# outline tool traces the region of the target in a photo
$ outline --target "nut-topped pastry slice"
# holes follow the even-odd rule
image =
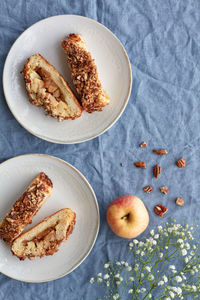
[[[99,78],[96,65],[89,52],[86,47],[83,37],[79,34],[72,33],[67,36],[62,42],[61,44],[66,54],[67,62],[71,71],[71,76],[75,87],[77,92],[80,97],[81,103],[83,107],[87,112],[91,113],[95,111],[101,111],[103,107],[109,104],[109,98],[107,93],[103,90],[102,85]]]
[[[53,189],[53,185],[50,179],[45,173],[41,172],[31,183],[23,194],[15,203],[0,224],[0,237],[9,245],[13,240],[17,238],[28,224],[32,223],[32,219],[50,195]]]
[[[75,119],[81,116],[82,112],[82,108],[67,83],[56,69],[43,57],[39,54],[33,54],[27,61],[22,72],[24,76],[26,87],[31,103],[37,106],[44,106],[46,113],[51,116],[58,119],[60,121],[67,119]]]
[[[18,237],[13,243],[11,249],[12,253],[16,256],[22,260],[27,259],[25,258],[34,259],[37,257],[41,257],[51,255],[58,251],[58,249],[62,242],[66,241],[68,237],[72,232],[74,227],[76,218],[76,214],[69,208],[65,208],[58,211],[45,219],[35,226]]]

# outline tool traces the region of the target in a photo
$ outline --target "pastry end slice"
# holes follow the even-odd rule
[[[78,101],[71,90],[67,83],[56,69],[43,57],[39,54],[33,54],[27,61],[22,72],[25,80],[26,87],[31,103],[37,106],[43,106],[47,114],[61,121],[67,119],[75,119],[81,116],[82,112],[82,108]]]
[[[35,259],[37,257],[42,257],[54,254],[58,249],[62,242],[66,241],[68,237],[72,232],[74,227],[76,218],[76,214],[69,208],[65,208],[58,211],[45,219],[35,226],[18,237],[13,243],[11,249],[12,253],[16,256],[21,260],[23,260],[27,258],[31,259]]]
[[[53,189],[53,185],[51,181],[47,175],[42,171],[31,183],[23,194],[14,204],[11,209],[6,215],[0,224],[0,237],[9,245],[12,241],[18,237],[27,225],[31,223],[34,216],[38,211],[51,193]]]
[[[103,107],[109,104],[109,98],[107,93],[103,90],[102,85],[99,78],[97,68],[95,63],[86,47],[83,37],[79,34],[72,33],[67,36],[61,43],[62,47],[65,50],[67,62],[71,71],[71,76],[75,87],[77,92],[80,97],[81,103],[83,107],[87,112],[91,113],[95,111],[101,111]]]

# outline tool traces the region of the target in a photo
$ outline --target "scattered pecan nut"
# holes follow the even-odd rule
[[[179,159],[177,162],[176,160],[176,165],[180,168],[184,168],[186,166],[186,162],[184,158]]]
[[[158,149],[160,150],[154,149],[153,152],[159,155],[164,155],[168,154],[167,150],[163,149]]]
[[[156,164],[153,169],[153,174],[156,179],[158,178],[161,172],[161,167],[157,164]]]
[[[146,186],[142,189],[147,193],[151,193],[153,190],[152,186]]]
[[[145,162],[135,162],[134,165],[138,168],[146,168],[146,166]]]
[[[144,141],[140,144],[140,147],[144,148],[142,147],[147,147],[147,143]]]
[[[169,193],[169,189],[165,186],[161,187],[160,186],[160,191],[164,194],[168,194]]]
[[[176,205],[180,206],[184,206],[184,202],[183,198],[179,197],[176,199]]]
[[[125,165],[122,163],[120,163],[120,166],[123,167]]]
[[[166,207],[161,204],[159,204],[154,207],[154,211],[158,216],[163,217],[163,216],[168,210]]]

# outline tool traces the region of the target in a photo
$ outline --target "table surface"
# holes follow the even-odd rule
[[[89,257],[73,272],[69,275],[52,282],[37,284],[19,282],[0,274],[0,300],[23,299],[38,299],[42,300],[65,299],[75,300],[80,299],[96,299],[97,289],[88,283],[90,278],[101,270],[102,260],[118,260],[123,258],[127,250],[127,241],[114,235],[108,227],[105,216],[107,206],[114,198],[126,194],[133,194],[143,199],[148,209],[150,216],[150,222],[149,229],[153,228],[162,221],[153,213],[153,206],[160,202],[165,203],[169,210],[165,219],[172,217],[179,221],[187,221],[191,223],[198,219],[200,187],[199,179],[200,173],[200,107],[199,103],[200,81],[200,65],[199,61],[200,49],[200,2],[194,1],[179,1],[133,0],[119,1],[103,0],[99,1],[29,0],[1,0],[0,5],[0,37],[1,41],[0,58],[1,78],[5,60],[10,47],[22,32],[37,21],[50,16],[62,14],[76,14],[93,18],[108,27],[121,40],[127,51],[131,62],[133,77],[133,87],[129,102],[121,118],[110,130],[99,137],[85,143],[73,145],[59,145],[43,141],[29,133],[19,125],[9,110],[4,97],[2,86],[0,88],[0,163],[11,157],[27,153],[41,153],[53,155],[63,159],[72,164],[84,174],[94,188],[99,204],[101,216],[101,224],[98,239]],[[162,168],[162,174],[157,181],[152,177],[152,166],[159,162]],[[151,152],[153,148],[163,148],[168,149],[169,155],[160,157]],[[181,157],[185,157],[188,166],[183,170],[176,167],[174,162]],[[147,161],[147,170],[136,169],[133,165],[133,161]],[[144,193],[142,188],[147,184],[154,185],[155,192],[149,195]],[[186,205],[182,208],[176,206],[174,201],[177,196],[183,196]],[[167,185],[171,192],[166,196],[160,194],[159,186]],[[148,143],[147,149],[140,149],[139,144],[144,140]],[[102,291],[98,289],[98,296],[102,297]],[[125,164],[122,168],[119,163]]]

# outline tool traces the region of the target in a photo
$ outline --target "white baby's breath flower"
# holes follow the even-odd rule
[[[182,293],[182,289],[179,287],[177,287],[176,291],[178,295],[181,295]]]
[[[131,268],[133,267],[129,266],[125,269],[129,272],[133,269]]]
[[[155,234],[154,230],[151,230],[150,233],[152,236]]]
[[[169,291],[169,294],[172,299],[176,296],[175,295],[172,291]]]
[[[163,299],[167,300],[171,300],[171,298],[170,297],[166,297]]]
[[[141,273],[141,278],[145,277],[144,276],[144,273]]]
[[[97,276],[100,277],[102,276],[102,273],[98,273]]]
[[[118,273],[113,277],[118,278],[120,277],[120,274]]]
[[[195,249],[198,247],[195,245],[193,245],[192,248]]]
[[[107,269],[109,267],[109,263],[105,263],[107,264],[104,264],[104,268]]]
[[[152,298],[152,294],[149,294],[148,297],[150,300]]]
[[[182,244],[184,242],[183,239],[178,239],[177,242],[178,244]]]
[[[166,251],[168,248],[168,246],[165,246]]]
[[[116,265],[120,266],[122,264],[119,262],[120,261],[116,262]]]
[[[125,262],[124,266],[125,265],[127,268],[128,266],[128,262]]]
[[[148,272],[152,271],[151,270],[151,267],[147,266],[145,266],[145,270]]]
[[[169,268],[169,269],[173,270],[174,269],[175,271],[176,267],[174,265],[170,265]]]
[[[119,279],[122,283],[123,279],[120,275]]]
[[[142,247],[144,244],[145,243],[140,241],[138,245],[140,247]]]
[[[121,265],[125,265],[125,261],[121,261]]]
[[[157,245],[157,241],[155,240],[153,240],[152,244],[155,245]]]
[[[131,247],[133,247],[133,243],[131,241],[129,244],[129,247],[133,248]]]
[[[117,300],[119,298],[119,294],[115,294],[114,296],[113,294],[113,300]]]
[[[182,281],[182,280],[181,276],[176,276],[175,279],[177,283],[183,282]]]
[[[166,275],[162,275],[164,276],[162,277],[164,282],[166,282],[164,283],[168,282],[168,279]]]
[[[102,278],[98,278],[97,281],[99,283],[100,283],[104,280]]]
[[[136,246],[138,243],[139,243],[137,239],[134,239],[133,242]]]
[[[164,285],[164,281],[162,280],[158,282],[158,286],[160,286]]]
[[[128,294],[132,294],[133,293],[133,289],[129,289],[128,292]]]
[[[141,288],[141,293],[144,293],[146,290],[146,288]]]
[[[120,285],[122,283],[120,281],[116,281],[116,285]]]
[[[166,231],[164,234],[165,237],[168,237],[168,233]]]
[[[163,231],[163,227],[162,226],[158,226],[158,228],[157,226],[158,232],[162,232]]]
[[[94,280],[93,276],[90,280],[90,283],[93,284],[95,280]]]
[[[134,281],[134,277],[131,276],[129,279],[132,283]]]
[[[159,258],[162,258],[163,257],[163,253],[159,253]]]
[[[154,275],[153,274],[149,274],[148,276],[148,280],[150,280],[150,281],[154,280]]]
[[[111,286],[110,285],[110,282],[108,280],[106,283],[107,287]]]
[[[189,262],[189,258],[187,257],[184,258],[185,263],[188,263]]]
[[[192,285],[192,289],[195,293],[197,291],[197,287],[194,285]]]
[[[159,238],[159,234],[155,234],[154,238],[157,239]]]
[[[181,251],[183,256],[186,256],[187,255],[187,251],[188,250],[184,249]]]
[[[190,249],[190,244],[188,243],[185,244],[185,249],[188,250]]]
[[[108,279],[110,277],[109,274],[105,274],[104,277],[104,279]]]
[[[137,255],[140,254],[140,250],[136,250],[136,253]]]
[[[145,252],[143,251],[141,251],[141,256],[144,256],[145,254]]]
[[[193,252],[192,250],[190,253],[191,256],[194,256],[195,254],[194,250]]]

